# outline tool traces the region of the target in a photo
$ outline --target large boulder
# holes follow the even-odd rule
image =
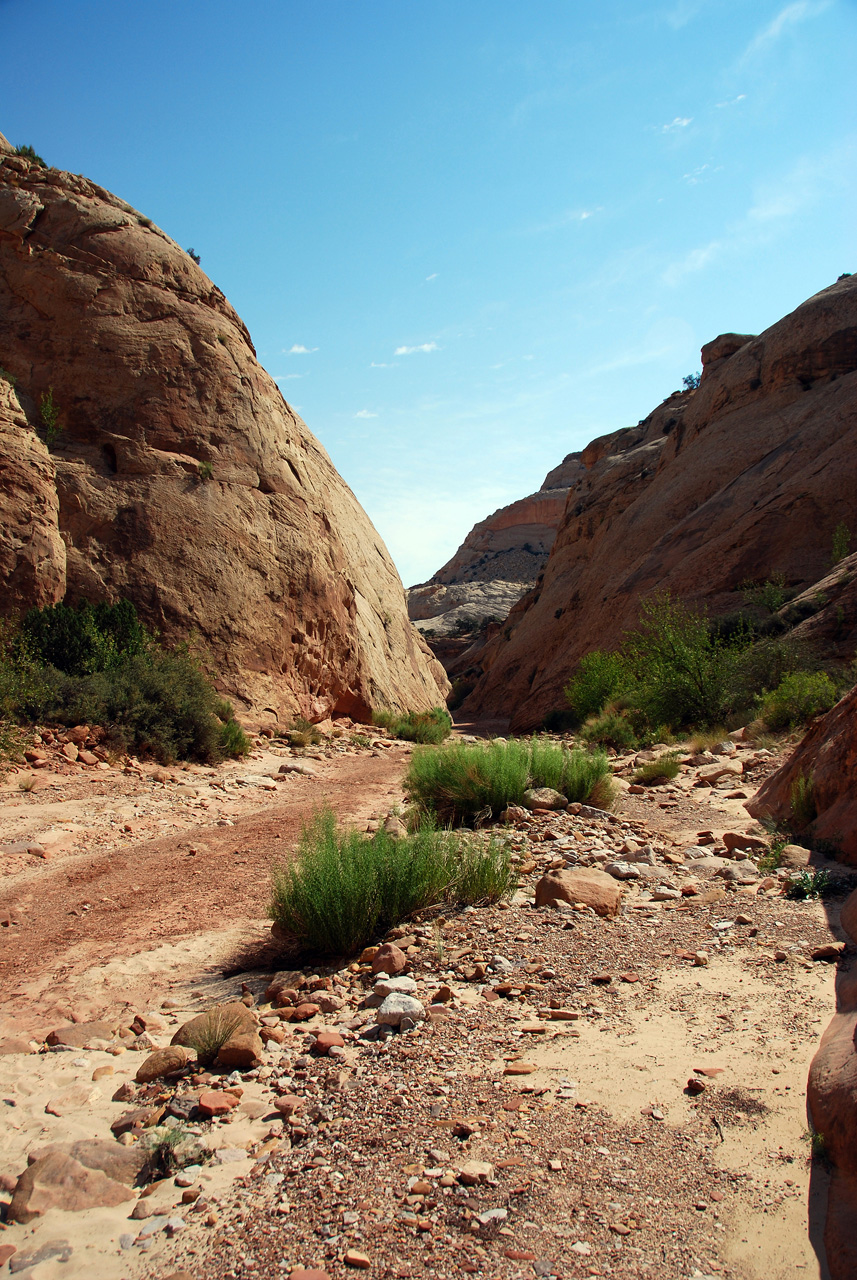
[[[547,712],[564,705],[562,690],[580,657],[594,648],[613,648],[623,629],[636,625],[641,600],[660,589],[721,615],[742,608],[745,580],[783,576],[790,587],[811,586],[828,573],[834,529],[841,522],[857,530],[857,450],[852,446],[857,418],[857,274],[824,289],[760,335],[728,335],[705,348],[703,374],[699,389],[674,394],[638,425],[598,439],[581,452],[582,474],[573,482],[543,578],[512,610],[503,627],[467,660],[484,674],[461,710],[464,717],[511,716],[513,731],[537,727]]]
[[[134,1198],[134,1193],[128,1185],[109,1176],[101,1170],[88,1167],[72,1156],[59,1151],[54,1151],[31,1164],[18,1179],[8,1211],[10,1221],[26,1223],[52,1209],[76,1211],[97,1207],[112,1207]]]
[[[579,903],[592,908],[598,916],[613,918],[619,914],[624,891],[611,876],[599,869],[556,870],[546,873],[535,886],[535,906],[556,906],[561,903],[573,906]]]
[[[285,718],[298,712],[316,720],[335,712],[366,719],[371,707],[426,709],[442,701],[449,683],[407,617],[401,582],[380,537],[320,445],[258,362],[247,329],[221,292],[181,247],[125,202],[83,177],[42,167],[4,151],[0,155],[0,350],[4,367],[16,378],[22,423],[13,404],[0,444],[13,432],[15,461],[0,473],[0,524],[13,532],[0,538],[0,566],[13,574],[15,590],[0,599],[0,613],[59,598],[64,586],[72,600],[130,597],[145,622],[171,642],[195,633],[213,656],[222,690],[249,707]],[[61,431],[49,459],[33,440],[42,399],[51,389]],[[52,527],[57,504],[66,564]]]
[[[852,1280],[857,1273],[857,1009],[852,999],[850,1008],[835,1015],[825,1033],[810,1068],[807,1090],[808,1105],[813,1128],[823,1141],[825,1154],[831,1162],[832,1170],[824,1238],[831,1280]]]
[[[842,860],[857,865],[857,789],[854,784],[857,773],[857,686],[826,714],[816,719],[786,763],[766,780],[757,794],[745,807],[756,818],[771,817],[788,823],[792,817],[791,798],[793,785],[799,777],[812,778],[812,795],[818,816],[812,824],[813,837],[833,841]]]

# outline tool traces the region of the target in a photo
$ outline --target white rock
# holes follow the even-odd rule
[[[389,977],[385,976],[376,981],[373,988],[373,995],[383,999],[393,994],[414,995],[417,990],[417,983],[412,976],[403,975],[398,977]]]
[[[393,993],[386,997],[376,1013],[376,1022],[383,1026],[398,1027],[404,1018],[416,1022],[424,1020],[426,1016],[425,1008],[420,1001],[409,995],[401,993]]]
[[[620,880],[640,879],[640,870],[636,867],[624,861],[615,861],[606,864],[604,870],[615,879]]]

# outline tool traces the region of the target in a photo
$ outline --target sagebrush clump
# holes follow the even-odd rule
[[[372,721],[375,726],[384,728],[393,734],[397,739],[426,744],[436,744],[445,740],[451,732],[452,720],[447,710],[441,707],[435,707],[428,711],[400,713],[382,709],[373,712]]]

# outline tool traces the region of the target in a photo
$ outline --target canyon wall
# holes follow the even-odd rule
[[[857,277],[843,277],[758,336],[725,334],[703,348],[703,376],[698,389],[672,395],[639,425],[596,440],[579,455],[584,471],[572,485],[550,557],[537,584],[512,610],[500,632],[466,660],[478,683],[461,711],[466,716],[509,716],[518,731],[536,727],[550,710],[563,705],[562,689],[582,655],[594,648],[614,648],[637,619],[641,599],[661,589],[719,615],[743,605],[742,583],[783,575],[787,586],[804,588],[829,572],[834,529],[841,521],[857,534]]]
[[[246,327],[222,293],[181,247],[135,209],[86,178],[43,167],[15,154],[0,134],[0,365],[14,378],[17,398],[5,391],[0,409],[0,511],[11,529],[0,543],[0,568],[10,585],[0,605],[4,614],[58,600],[130,598],[145,622],[169,641],[196,636],[212,657],[222,690],[259,719],[344,713],[364,719],[375,706],[420,709],[442,702],[449,682],[408,619],[403,588],[384,544],[324,450],[258,362]],[[35,434],[42,434],[53,403],[59,432],[49,454]]]

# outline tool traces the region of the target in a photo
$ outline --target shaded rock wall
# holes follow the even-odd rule
[[[842,520],[857,532],[857,276],[825,289],[757,338],[728,334],[703,349],[706,359],[699,389],[673,395],[641,424],[595,441],[580,454],[585,472],[570,489],[564,515],[542,580],[513,609],[503,630],[474,657],[484,674],[461,711],[472,716],[510,716],[515,729],[534,728],[551,709],[562,705],[562,688],[581,656],[592,648],[616,646],[637,619],[640,599],[661,588],[719,614],[742,606],[741,583],[781,573],[790,586],[814,583],[827,572],[834,528]]]
[[[66,549],[66,583],[70,598],[131,598],[145,621],[171,641],[195,633],[213,656],[223,690],[260,714],[286,716],[298,711],[315,719],[334,711],[364,717],[371,707],[426,708],[441,701],[449,684],[408,619],[402,585],[381,539],[322,448],[258,363],[247,329],[221,292],[177,244],[129,205],[83,177],[42,168],[8,153],[0,156],[0,364],[15,374],[22,408],[31,426],[37,422],[41,396],[52,387],[63,431],[53,453],[59,526]],[[21,603],[37,603],[58,590],[58,581],[19,594]],[[16,507],[22,512],[29,498],[23,486]]]

